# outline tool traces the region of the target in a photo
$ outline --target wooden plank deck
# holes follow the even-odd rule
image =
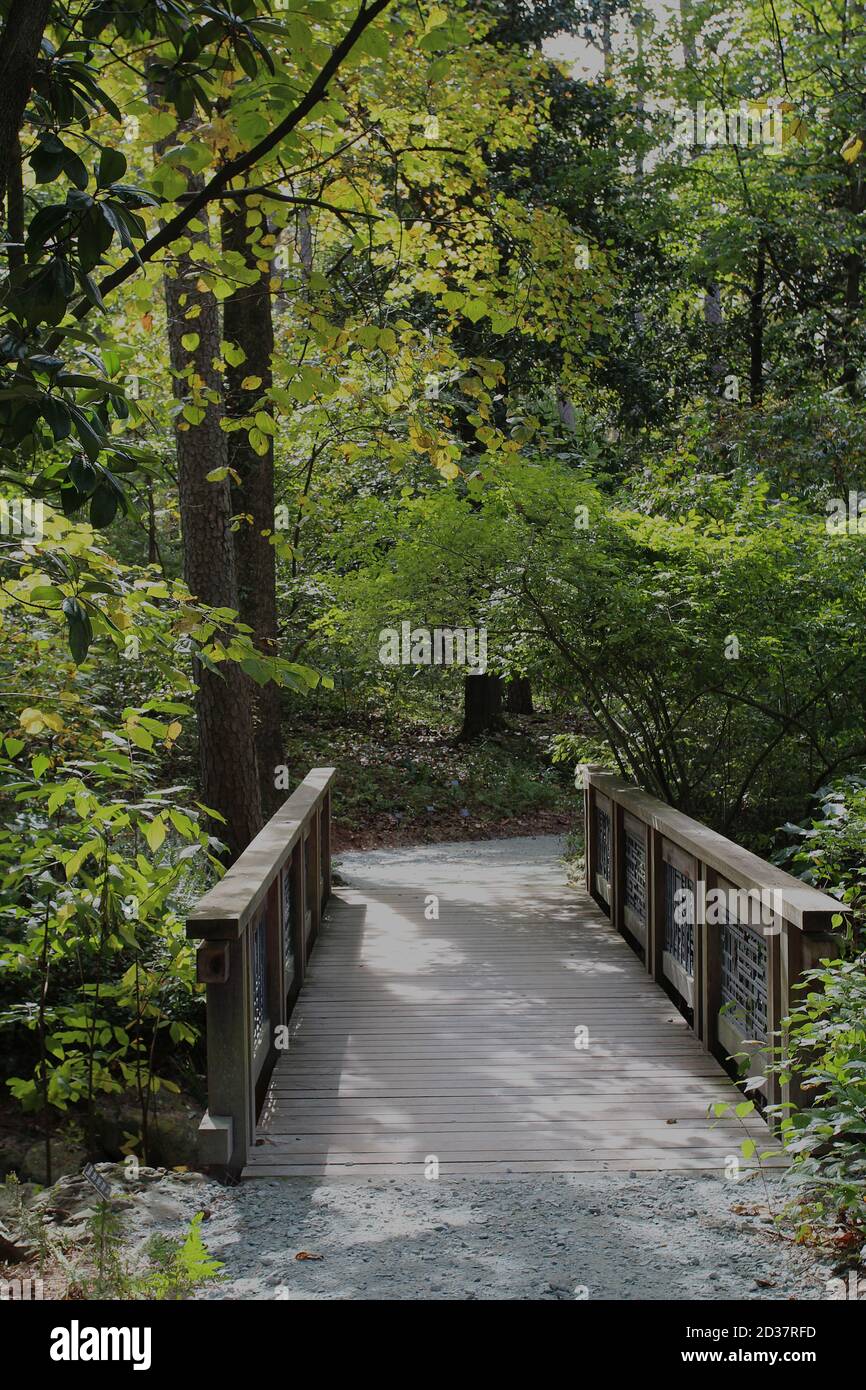
[[[447,847],[393,852],[331,898],[292,1020],[290,1046],[274,1070],[245,1176],[419,1176],[434,1155],[440,1176],[668,1169],[722,1170],[745,1136],[739,1121],[706,1119],[710,1102],[743,1099],[588,895],[567,887],[557,855],[520,850],[532,841],[503,842],[478,850],[478,860],[448,859]],[[769,1131],[758,1117],[744,1123],[761,1152],[770,1146]],[[425,898],[438,894],[439,920],[425,920]],[[587,1047],[575,1048],[575,1028],[588,1029]]]

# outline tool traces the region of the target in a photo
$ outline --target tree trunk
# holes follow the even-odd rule
[[[505,688],[506,703],[505,707],[507,712],[511,714],[528,715],[534,714],[530,679],[526,677],[516,677],[509,681]]]
[[[844,298],[842,383],[850,396],[857,398],[858,354],[855,344],[857,336],[857,323],[861,302],[861,283],[864,266],[863,257],[856,251],[850,251],[844,255]],[[854,168],[848,168],[849,188],[848,205],[853,217],[860,219],[866,207],[863,175]]]
[[[686,64],[693,72],[697,69],[698,61],[696,38],[696,23],[690,0],[679,0],[679,9],[683,51]]]
[[[602,40],[603,68],[605,79],[611,75],[613,59],[612,46],[611,11],[610,0],[602,0],[601,8],[602,14]]]
[[[464,682],[464,719],[459,741],[470,741],[485,733],[497,730],[501,727],[502,693],[502,678],[496,675],[486,674],[467,676]]]
[[[556,401],[559,418],[564,428],[571,432],[576,432],[576,416],[573,403],[565,394],[561,386],[557,386]]]
[[[703,315],[705,325],[713,331],[714,336],[722,331],[723,323],[723,311],[720,286],[718,282],[712,281],[706,285],[703,300]],[[725,376],[725,362],[717,356],[710,361],[710,371],[713,378],[717,381]]]
[[[0,43],[0,205],[5,197],[11,166],[19,149],[18,138],[34,79],[43,35],[49,19],[53,0],[12,0]]]
[[[9,242],[8,253],[9,266],[14,271],[24,265],[25,218],[25,205],[23,179],[22,154],[20,138],[16,132],[7,167],[7,237]]]
[[[766,267],[766,254],[764,244],[760,242],[758,248],[755,276],[752,294],[750,300],[750,401],[753,406],[761,405],[763,394],[764,306]]]
[[[228,434],[228,462],[241,481],[232,483],[232,502],[235,514],[244,518],[234,536],[240,618],[251,627],[257,647],[268,657],[277,654],[278,642],[275,553],[269,539],[274,530],[274,443],[268,434],[266,451],[259,455],[250,444],[246,428]],[[241,286],[223,304],[223,330],[225,339],[243,350],[243,362],[225,368],[225,408],[228,419],[248,418],[260,410],[272,417],[272,407],[262,399],[271,386],[274,339],[270,290],[270,251],[250,241],[256,230],[246,228],[246,208],[241,202],[227,202],[222,217],[222,250],[241,254],[249,268],[256,268],[257,261],[268,261],[268,270],[259,272],[256,282]],[[275,789],[275,770],[285,762],[281,728],[280,690],[273,680],[254,692],[255,735],[263,811],[268,818],[284,799]],[[253,390],[243,388],[243,381],[250,376],[260,378],[261,384]],[[268,232],[265,219],[258,230]]]
[[[170,358],[176,397],[203,410],[203,419],[193,424],[178,418],[176,433],[180,506],[184,551],[184,577],[192,593],[208,605],[238,610],[237,575],[231,522],[232,510],[228,477],[220,482],[207,482],[207,474],[228,465],[227,435],[221,428],[220,374],[213,363],[220,358],[221,329],[218,305],[211,292],[197,288],[199,271],[188,255],[180,255],[175,262],[175,275],[164,278]],[[234,860],[261,828],[262,818],[254,739],[249,679],[234,662],[223,662],[215,673],[197,663],[197,712],[203,801],[226,818],[216,831],[227,844],[230,859]],[[185,349],[180,338],[193,332],[199,340],[193,352]],[[198,308],[198,316],[189,319],[189,310]]]
[[[646,76],[644,65],[644,27],[646,20],[642,5],[638,4],[635,10],[630,13],[631,22],[636,35],[637,55],[637,81],[635,106],[637,122],[642,133],[644,128],[645,116]],[[642,179],[644,172],[644,155],[641,149],[637,156],[635,172],[638,179]]]

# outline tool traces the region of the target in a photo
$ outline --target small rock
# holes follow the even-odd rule
[[[9,1263],[18,1263],[28,1259],[35,1253],[34,1247],[27,1242],[23,1237],[9,1229],[0,1222],[0,1260]]]

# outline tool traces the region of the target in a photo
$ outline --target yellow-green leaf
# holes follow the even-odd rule
[[[143,826],[144,835],[150,849],[154,853],[158,850],[164,841],[166,836],[166,828],[162,817],[156,817],[147,824]]]

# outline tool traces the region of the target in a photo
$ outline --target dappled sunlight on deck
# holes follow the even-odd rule
[[[278,1060],[267,1094],[245,1175],[327,1175],[447,1175],[697,1168],[720,1172],[747,1133],[765,1150],[772,1141],[761,1118],[707,1120],[708,1105],[741,1099],[717,1061],[706,1053],[684,1019],[587,895],[566,885],[563,867],[553,849],[523,860],[515,843],[468,847],[455,863],[442,846],[364,856],[349,885],[334,891],[292,1020],[290,1048]]]

